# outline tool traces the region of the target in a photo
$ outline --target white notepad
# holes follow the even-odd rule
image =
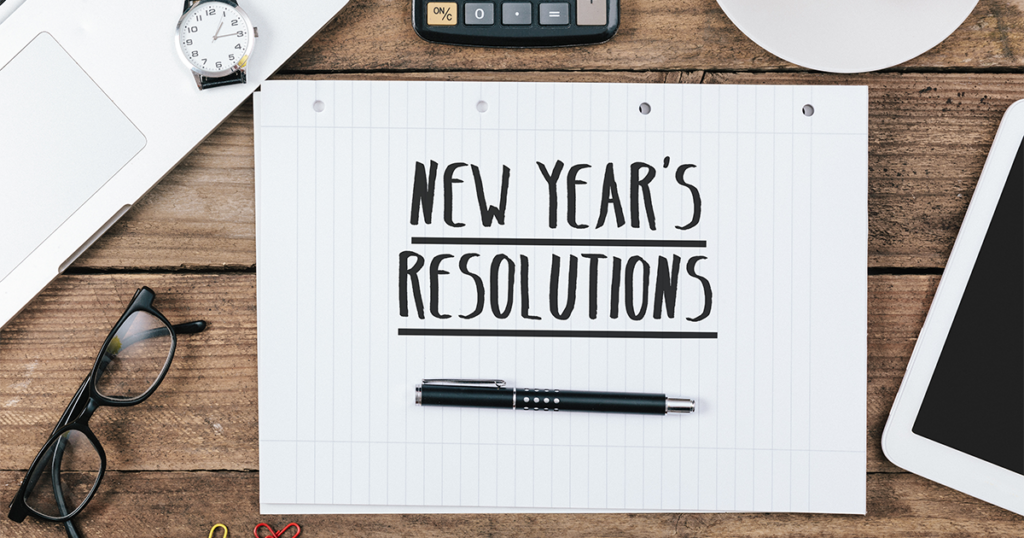
[[[755,511],[865,513],[868,93],[866,87],[829,87],[416,82],[270,81],[256,100],[260,498],[263,513],[646,511]],[[696,400],[695,414],[656,416],[416,406],[413,387],[425,378],[494,378],[516,387],[661,393]]]

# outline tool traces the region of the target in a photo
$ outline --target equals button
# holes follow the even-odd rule
[[[569,3],[541,3],[539,6],[539,21],[540,25],[569,25]]]

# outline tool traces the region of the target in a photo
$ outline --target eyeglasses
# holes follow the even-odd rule
[[[77,538],[77,534],[70,520],[86,506],[96,493],[106,468],[105,451],[87,423],[93,414],[101,406],[123,407],[136,405],[147,399],[157,388],[169,370],[176,346],[176,334],[197,334],[207,328],[204,320],[173,326],[151,305],[156,295],[147,287],[141,287],[135,294],[130,304],[106,338],[91,370],[68,405],[50,436],[33,461],[10,506],[9,519],[22,523],[27,514],[50,522],[64,522],[69,537]]]

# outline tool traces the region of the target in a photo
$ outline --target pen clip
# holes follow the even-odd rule
[[[449,385],[488,388],[493,388],[498,389],[505,386],[505,381],[496,379],[423,379],[422,383],[425,385]]]

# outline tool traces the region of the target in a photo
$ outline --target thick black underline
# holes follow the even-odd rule
[[[661,331],[611,331],[589,330],[529,330],[507,329],[450,329],[428,328],[401,328],[397,330],[399,336],[443,336],[466,337],[538,337],[561,338],[601,338],[624,339],[717,339],[717,332],[683,332]]]
[[[483,245],[506,246],[573,246],[596,247],[639,247],[662,248],[706,248],[706,240],[655,240],[633,239],[581,239],[559,238],[500,238],[446,237],[411,237],[411,244],[456,245]]]

